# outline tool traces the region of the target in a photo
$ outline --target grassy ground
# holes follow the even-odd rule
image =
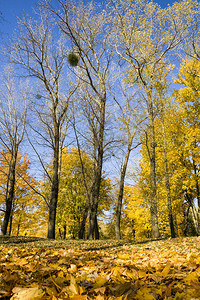
[[[24,237],[0,237],[0,299],[20,299],[24,300],[33,299],[102,299],[178,299],[200,299],[200,238],[198,237],[172,239],[156,241],[141,241],[137,242],[129,241],[68,241],[52,240]]]

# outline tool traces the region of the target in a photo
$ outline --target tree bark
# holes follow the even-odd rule
[[[168,209],[169,223],[171,233],[171,237],[174,238],[176,237],[175,229],[174,224],[172,208],[171,197],[171,191],[169,179],[168,161],[167,154],[167,147],[166,134],[165,127],[164,123],[163,116],[161,116],[162,120],[163,134],[163,140],[164,158],[165,176],[165,183],[167,194]]]
[[[185,222],[184,227],[184,231],[183,229],[184,236],[187,236],[188,231],[189,215],[190,206],[188,206],[186,213],[184,210],[184,224]]]
[[[95,239],[98,240],[99,240],[99,229],[98,224],[97,215],[96,213],[95,220]]]
[[[11,214],[10,215],[9,228],[9,236],[11,236],[12,229],[13,215],[13,206],[12,204]]]
[[[98,205],[99,195],[100,185],[101,179],[97,178],[99,179],[95,180],[94,185],[95,185],[93,190],[92,193],[92,202],[89,217],[89,223],[87,239],[91,240],[94,239],[94,235],[96,240],[97,237],[98,239],[98,235],[96,236],[95,237],[95,233],[97,233],[97,213]]]
[[[196,207],[195,208],[194,204],[192,204],[191,209],[192,217],[195,229],[197,236],[198,236],[200,235],[199,224],[198,219],[198,215]]]
[[[198,211],[195,206],[194,203],[194,202],[191,195],[189,194],[191,193],[186,192],[185,195],[187,201],[189,206],[190,209],[191,207],[191,213],[193,222],[197,236],[199,236],[200,234],[199,226],[198,217]]]
[[[200,221],[200,191],[199,182],[199,178],[197,166],[195,161],[193,158],[193,166],[195,178],[196,188],[197,201],[198,209],[198,221]]]
[[[17,236],[19,236],[19,234],[21,222],[19,222],[17,226]]]
[[[1,230],[3,235],[6,235],[7,233],[8,225],[10,218],[12,210],[13,200],[14,200],[15,186],[16,167],[17,157],[17,152],[19,151],[15,151],[12,158],[9,175],[10,177],[9,185],[8,190],[8,194],[6,200],[6,208],[3,222]]]
[[[59,137],[60,139],[59,130],[59,126],[55,126],[55,144],[54,149],[53,168],[53,172],[51,186],[51,194],[49,206],[49,214],[48,227],[48,231],[47,238],[51,239],[55,239],[55,233],[56,215],[57,203],[58,199],[59,181],[59,175],[58,177],[59,169]]]
[[[116,239],[120,240],[121,238],[120,224],[121,220],[121,214],[122,204],[124,189],[124,184],[126,173],[128,162],[131,150],[133,139],[132,137],[129,142],[125,158],[124,163],[122,167],[120,177],[119,190],[117,203],[116,212],[116,216],[115,231]]]
[[[81,224],[81,226],[79,232],[79,239],[84,239],[85,234],[85,230],[86,222],[88,214],[88,205],[86,205],[84,210],[82,219]]]
[[[63,225],[63,238],[65,241],[66,237],[66,225]]]
[[[99,236],[97,227],[95,231],[95,223],[98,228],[97,221],[97,214],[99,198],[101,181],[102,170],[103,160],[104,149],[103,148],[103,141],[105,125],[105,112],[106,96],[106,92],[104,92],[104,95],[100,100],[101,107],[100,108],[99,128],[97,154],[94,163],[94,179],[92,189],[91,208],[89,219],[89,225],[87,238],[91,240],[94,238],[95,233],[96,231],[96,235],[95,238],[99,240]]]
[[[155,150],[155,145],[156,147],[155,138],[154,117],[153,105],[151,93],[148,90],[147,94],[148,100],[149,115],[150,129],[150,149],[149,153],[150,159],[150,175],[151,189],[150,210],[151,216],[152,230],[152,234],[153,238],[159,238],[160,236],[158,224],[157,203],[156,190],[157,192],[156,177],[156,168],[155,161],[156,163]]]
[[[173,218],[175,233],[176,237],[180,236],[179,235],[178,230],[177,218],[175,214],[173,214]]]

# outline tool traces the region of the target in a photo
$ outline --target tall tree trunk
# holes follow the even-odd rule
[[[171,195],[171,191],[169,179],[168,161],[167,154],[167,147],[166,134],[164,122],[163,116],[161,116],[162,120],[163,138],[164,159],[165,175],[165,183],[167,194],[168,209],[169,223],[171,233],[171,237],[174,238],[176,237],[174,225],[173,214],[172,210]]]
[[[95,231],[95,224],[97,225],[97,214],[99,198],[101,181],[102,170],[103,160],[104,149],[103,148],[104,133],[105,125],[105,112],[106,96],[106,92],[104,92],[104,96],[100,99],[101,102],[99,124],[99,129],[97,153],[96,158],[94,164],[94,179],[92,189],[92,196],[90,208],[91,209],[90,214],[89,221],[89,225],[87,238],[91,240],[95,237],[94,236],[94,235],[96,231],[97,236],[95,238],[98,238],[97,229],[97,227]]]
[[[184,210],[184,231],[183,229],[184,236],[187,236],[189,224],[189,214],[190,206],[188,206],[186,213]]]
[[[96,214],[95,221],[95,239],[98,240],[99,240],[99,230],[97,218],[97,216]]]
[[[90,240],[94,239],[94,235],[96,239],[97,236],[98,239],[98,235],[96,236],[95,235],[95,233],[97,233],[97,213],[99,197],[99,193],[100,189],[101,177],[99,180],[99,178],[95,180],[94,184],[94,188],[92,192],[92,202],[90,210],[89,218],[89,222],[88,233],[87,238]]]
[[[49,207],[49,214],[48,227],[48,231],[47,238],[51,239],[55,239],[55,232],[56,216],[57,204],[58,198],[59,182],[59,178],[58,174],[59,170],[59,136],[60,138],[59,131],[59,127],[57,126],[55,126],[55,144],[54,149],[53,168],[53,172],[51,186],[51,193]]]
[[[66,225],[63,225],[63,238],[65,241],[66,237]]]
[[[176,237],[180,236],[179,235],[178,232],[178,227],[176,214],[173,214],[173,218],[175,233]]]
[[[20,221],[17,226],[17,236],[19,236],[20,227],[21,223],[21,221]]]
[[[150,92],[149,91],[147,92],[148,98],[149,117],[150,129],[150,148],[149,152],[150,160],[150,173],[151,189],[150,210],[151,216],[152,230],[152,234],[153,238],[159,238],[160,236],[158,224],[157,203],[157,195],[156,174],[156,167],[155,146],[155,136],[154,119],[154,115],[152,97]]]
[[[121,238],[120,224],[121,220],[121,214],[122,204],[124,189],[124,184],[126,173],[128,162],[131,150],[133,139],[132,137],[129,142],[125,158],[124,163],[122,167],[120,177],[119,190],[117,203],[116,210],[116,216],[115,231],[116,239],[120,240]]]
[[[198,217],[198,212],[194,204],[192,204],[191,209],[192,218],[194,225],[197,236],[199,236],[200,234],[199,226]]]
[[[79,236],[79,239],[84,239],[85,233],[86,220],[87,220],[89,206],[86,204],[83,214],[82,221],[81,219],[81,224],[78,236]]]
[[[185,194],[187,202],[188,202],[189,208],[191,208],[191,212],[192,218],[196,233],[199,237],[200,234],[199,226],[198,217],[198,211],[195,206],[194,203],[194,202],[191,195],[189,194],[191,193],[186,192],[186,194]]]
[[[17,155],[17,151],[15,151],[12,158],[9,174],[10,178],[8,190],[8,192],[6,200],[6,208],[4,216],[4,218],[1,230],[3,235],[6,235],[7,233],[8,225],[10,218],[12,210],[13,200],[14,202],[15,184],[16,169]]]
[[[81,151],[78,137],[76,128],[75,121],[74,122],[73,126],[76,139],[78,150],[81,166],[82,173],[83,177],[84,184],[86,191],[86,201],[84,210],[82,218],[81,223],[80,229],[78,235],[79,239],[84,239],[85,235],[85,230],[88,213],[90,205],[91,200],[90,198],[90,194],[86,177],[84,163],[83,163]]]
[[[194,159],[193,160],[193,166],[195,178],[196,188],[197,201],[198,209],[198,221],[200,221],[200,192],[199,181],[199,177],[196,163]]]
[[[12,206],[11,215],[10,216],[9,229],[9,236],[11,236],[12,229],[13,215],[13,204]]]

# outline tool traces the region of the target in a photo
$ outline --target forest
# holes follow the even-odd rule
[[[163,8],[149,0],[114,0],[102,5],[97,2],[85,2],[69,0],[41,1],[31,16],[25,15],[19,20],[17,30],[1,48],[2,56],[6,61],[1,72],[0,99],[0,217],[1,235],[35,237],[69,240],[115,240],[133,240],[187,237],[200,235],[200,45],[199,2],[194,0],[182,0]]]

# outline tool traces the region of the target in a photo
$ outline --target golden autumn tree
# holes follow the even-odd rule
[[[197,58],[189,62],[187,61],[183,63],[180,69],[180,74],[175,82],[184,86],[178,90],[174,94],[176,98],[176,105],[169,101],[167,94],[167,84],[166,77],[162,76],[159,80],[155,81],[154,86],[157,92],[157,115],[154,121],[154,128],[156,133],[155,140],[156,173],[157,183],[158,217],[160,231],[167,235],[174,237],[178,235],[189,234],[191,224],[191,218],[194,228],[193,232],[199,234],[199,219],[195,204],[195,200],[199,201],[199,147],[198,143],[199,137],[199,128],[198,124],[199,116],[199,62]],[[143,145],[141,149],[142,156],[141,165],[140,182],[146,190],[146,195],[150,194],[150,172],[148,160],[150,148],[149,133],[147,129],[146,134],[143,140]],[[171,233],[169,232],[168,219],[170,228]]]
[[[126,79],[132,86],[134,84],[140,87],[145,102],[147,114],[149,122],[149,152],[151,195],[151,206],[152,234],[154,238],[160,237],[158,222],[158,213],[156,165],[156,145],[155,141],[156,137],[154,120],[156,116],[155,90],[155,81],[157,81],[157,73],[163,60],[167,65],[174,57],[175,52],[182,45],[191,38],[192,30],[196,23],[196,18],[199,14],[198,1],[181,1],[173,5],[163,9],[154,2],[145,0],[129,1],[116,0],[111,2],[112,4],[114,17],[113,22],[114,26],[112,46],[115,50],[120,62],[127,68],[124,71]]]
[[[133,238],[133,237],[137,239],[143,238],[147,238],[151,237],[151,229],[152,231],[151,223],[151,219],[149,203],[145,200],[145,192],[140,184],[137,184],[133,186],[125,186],[125,192],[124,197],[125,207],[123,211],[124,217],[124,218],[128,218],[127,227],[129,227],[129,230],[127,231],[128,235],[129,238]]]
[[[60,174],[60,182],[59,195],[57,217],[57,227],[59,231],[61,237],[66,238],[66,235],[74,238],[78,236],[80,229],[87,198],[87,187],[85,186],[84,179],[82,172],[82,168],[79,155],[78,150],[74,148],[70,151],[67,148],[62,151],[62,164]],[[87,179],[87,185],[90,190],[91,186],[91,171],[92,165],[90,160],[86,153],[81,153],[83,167],[84,165],[85,174],[84,174]]]
[[[192,149],[188,133],[188,126],[183,109],[169,103],[165,111],[164,116],[158,116],[155,120],[156,140],[156,153],[157,188],[158,210],[158,216],[159,230],[163,236],[171,236],[169,217],[169,209],[166,185],[165,162],[165,147],[163,141],[165,137],[167,145],[168,169],[169,182],[170,186],[171,210],[176,236],[198,233],[198,220],[194,202],[197,197],[197,190],[193,162],[191,159],[191,153]],[[126,210],[129,218],[134,221],[134,228],[136,237],[148,236],[148,233],[144,231],[146,226],[150,228],[147,221],[142,224],[143,221],[149,213],[150,205],[149,198],[151,186],[150,183],[150,169],[148,157],[148,141],[144,135],[144,141],[141,148],[141,153],[142,157],[140,163],[141,168],[137,185],[129,189],[127,200]],[[162,119],[164,117],[165,121],[165,136],[163,136]],[[136,220],[140,221],[139,226]],[[190,227],[194,226],[195,231]],[[188,152],[188,143],[190,144]]]
[[[12,205],[11,214],[9,220],[9,234],[16,235],[22,235],[26,233],[28,235],[36,235],[38,229],[41,225],[43,220],[42,211],[40,205],[40,199],[33,189],[38,185],[36,179],[29,174],[30,164],[26,154],[23,156],[19,153],[17,157],[16,170],[16,178],[14,195],[14,199]],[[10,158],[11,154],[2,150],[0,154],[0,198],[1,216],[5,209],[6,199],[6,194],[8,189],[9,179],[9,166]]]
[[[183,234],[184,212],[184,199],[182,191],[183,181],[186,174],[186,170],[183,166],[180,167],[181,148],[184,143],[184,137],[185,125],[182,116],[181,110],[169,103],[168,103],[164,112],[156,119],[155,126],[157,134],[156,142],[157,172],[157,178],[158,182],[157,186],[157,190],[159,205],[159,217],[160,227],[164,235],[170,235],[173,237]],[[173,221],[173,232],[171,227]]]
[[[185,179],[184,188],[185,196],[188,204],[191,208],[197,234],[200,234],[199,222],[200,220],[200,154],[200,143],[199,145],[200,137],[200,108],[199,104],[200,98],[200,61],[197,56],[190,60],[185,60],[182,64],[180,68],[180,74],[178,74],[175,83],[179,84],[182,87],[180,89],[176,90],[175,94],[176,100],[182,109],[182,112],[185,124],[185,142],[182,149],[182,163],[187,169],[187,175]],[[197,200],[198,212],[196,212],[194,202],[196,198]]]
[[[82,223],[85,214],[85,210],[88,205],[88,192],[91,198],[92,180],[92,171],[93,165],[92,161],[86,153],[81,150],[81,154],[78,149],[72,148],[71,150],[64,148],[62,152],[62,160],[60,172],[60,182],[58,202],[56,225],[57,233],[62,238],[70,237],[73,238],[80,238],[80,231],[82,230]],[[112,200],[111,193],[111,181],[102,174],[102,177],[100,191],[100,196],[98,212],[98,218],[104,217],[104,212],[110,208]],[[48,195],[48,181],[43,185],[45,190]],[[81,233],[81,238],[85,237],[85,229],[84,231],[83,237]],[[88,206],[87,216],[89,212],[89,208]],[[84,176],[83,173],[83,167],[84,169]]]
[[[156,177],[157,182],[156,187],[158,206],[157,208],[159,229],[162,235],[174,237],[178,235],[199,234],[199,217],[195,205],[195,200],[199,201],[199,125],[199,61],[196,59],[189,62],[185,62],[181,67],[180,74],[175,82],[185,86],[175,92],[176,100],[180,106],[175,105],[170,102],[167,95],[167,84],[165,73],[163,71],[154,83],[154,87],[156,91],[155,103],[157,108],[157,113],[154,120],[155,139]],[[143,138],[143,145],[141,149],[142,156],[139,189],[136,190],[136,195],[140,189],[140,196],[145,202],[149,203],[149,196],[151,191],[149,157],[150,150],[149,129],[147,128],[146,134]],[[135,210],[139,213],[139,209],[130,209],[131,206],[134,207],[130,197],[129,215],[135,218]],[[144,201],[142,206],[144,209]],[[141,190],[144,190],[142,195]]]

